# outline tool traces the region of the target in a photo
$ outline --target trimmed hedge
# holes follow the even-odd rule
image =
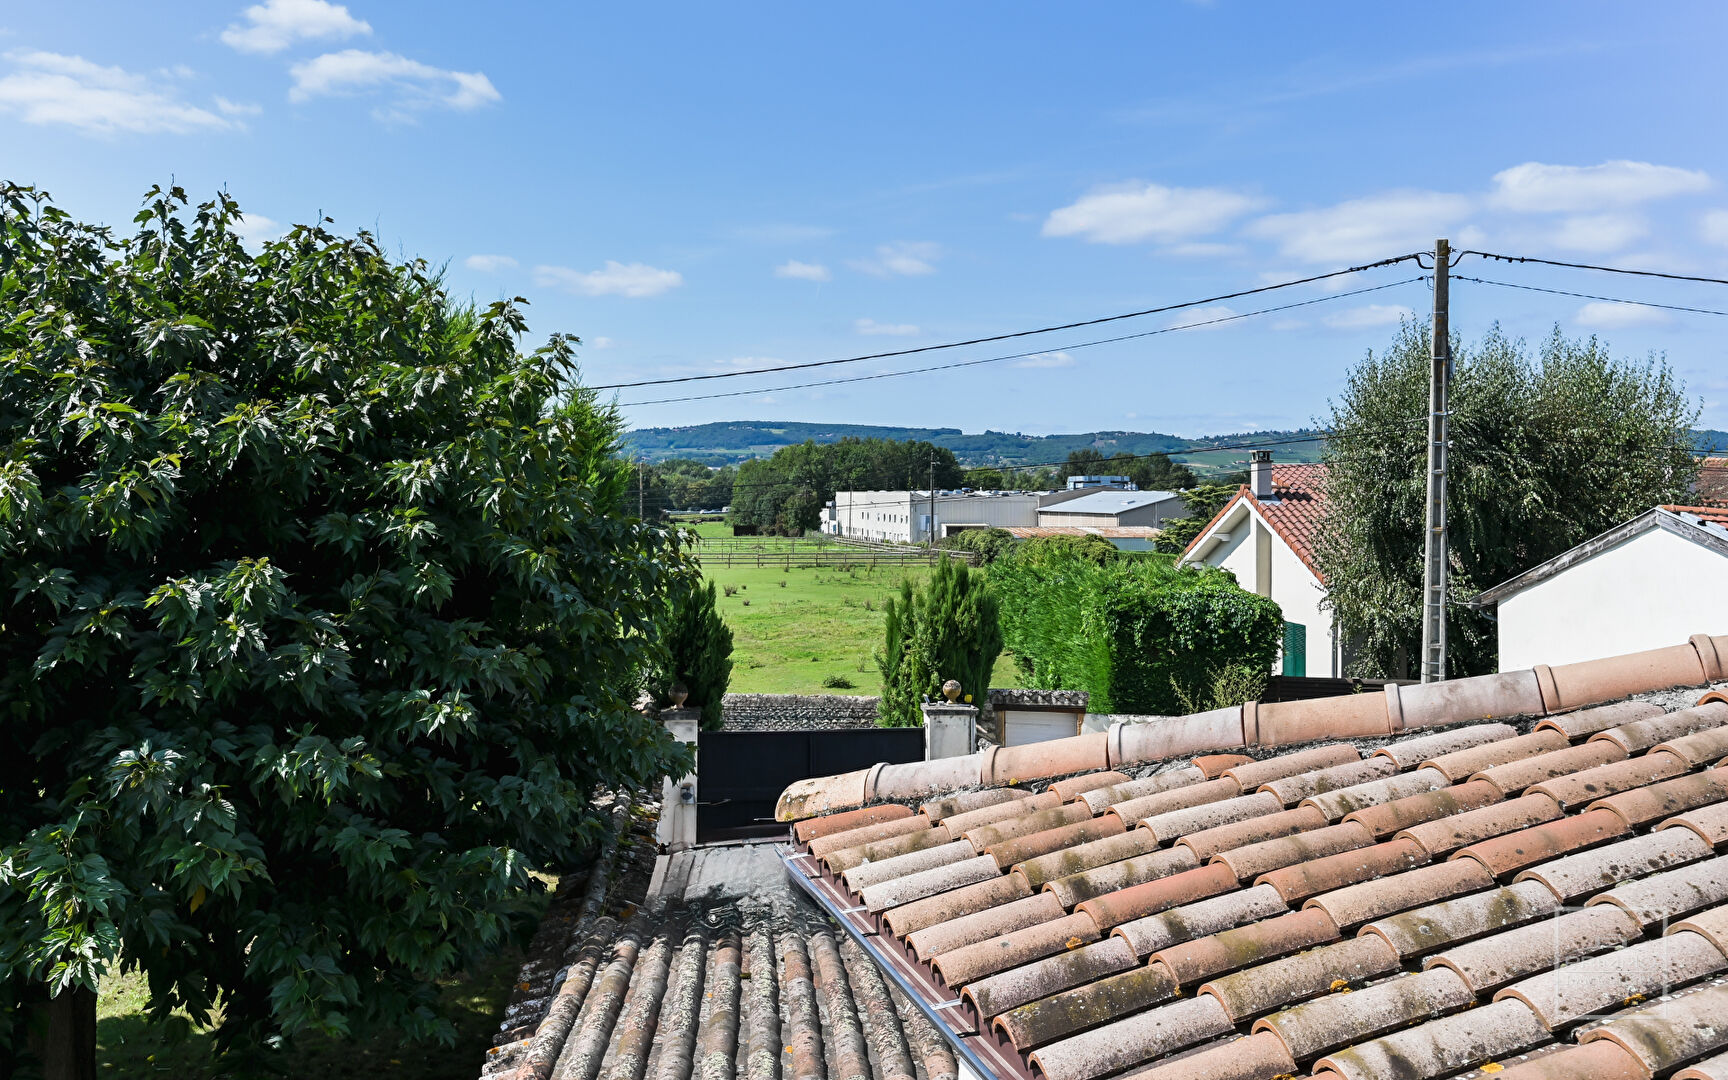
[[[1032,688],[1087,690],[1093,712],[1175,715],[1234,703],[1214,701],[1216,687],[1264,680],[1281,647],[1283,623],[1281,610],[1270,600],[1242,590],[1228,572],[1208,567],[1176,567],[1162,559],[1100,558],[1096,549],[1034,540],[990,568],[990,585],[999,602],[1004,642]]]

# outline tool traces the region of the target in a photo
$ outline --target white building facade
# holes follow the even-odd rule
[[[1324,466],[1313,464],[1274,465],[1266,453],[1257,451],[1250,467],[1250,484],[1243,487],[1182,553],[1179,563],[1211,565],[1231,571],[1242,588],[1275,601],[1283,613],[1285,632],[1277,673],[1288,676],[1343,677],[1344,658],[1332,614],[1324,605],[1327,591],[1311,555],[1322,519]]]
[[[827,534],[881,542],[926,543],[933,535],[939,539],[967,528],[1030,526],[1038,524],[1038,493],[1026,492],[978,492],[936,491],[933,501],[929,491],[840,491],[821,514],[821,531]],[[934,510],[934,529],[930,518]]]
[[[1666,506],[1653,509],[1472,599],[1472,606],[1494,610],[1497,619],[1500,671],[1577,662],[1659,647],[1696,633],[1728,633],[1728,508]]]

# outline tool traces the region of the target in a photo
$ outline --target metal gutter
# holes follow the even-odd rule
[[[895,939],[882,933],[879,920],[854,902],[841,885],[810,854],[798,852],[789,844],[781,844],[778,853],[789,877],[841,926],[847,933],[919,1008],[958,1056],[985,1080],[1036,1080],[1028,1061],[985,1024],[981,1035],[977,1016],[967,1002],[951,993],[929,968],[913,959]]]

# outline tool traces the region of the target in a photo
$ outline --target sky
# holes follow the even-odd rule
[[[1721,117],[1728,8],[1712,3],[1213,3],[736,5],[162,0],[0,4],[0,180],[40,186],[76,218],[124,225],[151,184],[177,182],[197,199],[225,189],[242,205],[255,244],[323,213],[344,230],[371,230],[390,251],[443,265],[452,291],[480,301],[524,296],[534,345],[556,330],[581,337],[582,380],[593,386],[743,370],[925,346],[1197,300],[1452,243],[1454,247],[1728,278],[1728,146]],[[1080,330],[818,370],[609,391],[632,426],[785,419],[1054,433],[1134,429],[1193,436],[1305,426],[1322,416],[1354,361],[1389,342],[1401,317],[1428,318],[1430,291],[1410,262],[1319,283]],[[1636,300],[1728,312],[1728,287],[1463,259],[1453,274],[1591,295],[1596,300],[1454,281],[1451,323],[1472,341],[1494,324],[1534,345],[1553,331],[1603,337],[1618,356],[1664,355],[1702,406],[1701,426],[1728,429],[1728,318],[1625,304]],[[1015,358],[940,372],[796,389],[789,385],[1011,355]],[[1085,342],[1197,322],[1212,324],[1090,347]]]

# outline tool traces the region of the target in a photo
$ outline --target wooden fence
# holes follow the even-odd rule
[[[835,542],[835,538],[788,538],[741,537],[702,540],[696,548],[697,558],[707,566],[744,566],[792,568],[842,568],[887,566],[932,565],[940,558],[956,559],[976,566],[977,556],[970,552],[856,541]]]

